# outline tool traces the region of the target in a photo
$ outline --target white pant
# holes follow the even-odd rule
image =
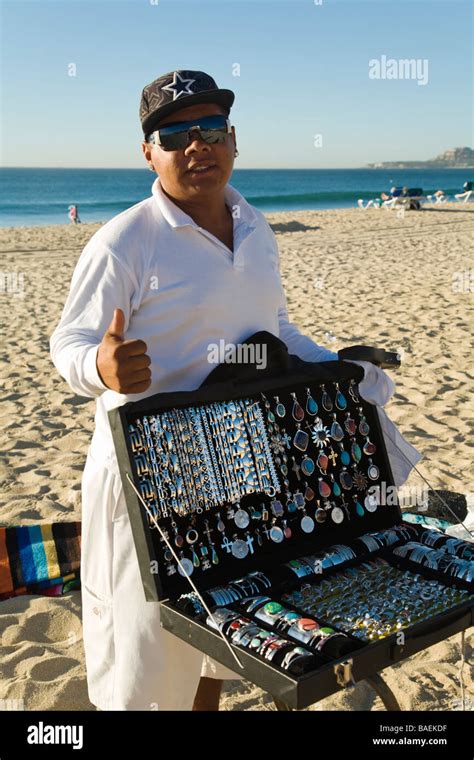
[[[191,710],[200,675],[221,679],[239,679],[238,675],[166,631],[160,625],[160,603],[146,601],[120,477],[91,457],[89,452],[82,478],[82,510],[81,585],[83,612],[83,632],[89,700],[102,710]]]

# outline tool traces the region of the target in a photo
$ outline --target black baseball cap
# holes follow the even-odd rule
[[[195,104],[206,103],[217,103],[225,109],[228,116],[235,97],[234,92],[228,89],[220,89],[213,78],[204,72],[189,70],[176,70],[163,75],[144,87],[142,92],[140,106],[140,119],[144,135],[148,135],[156,129],[161,119],[176,111]]]

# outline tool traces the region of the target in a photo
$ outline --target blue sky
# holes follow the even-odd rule
[[[190,68],[208,71],[221,87],[233,89],[237,96],[230,116],[236,127],[239,151],[235,168],[322,168],[357,167],[372,162],[403,159],[428,159],[451,147],[473,144],[472,7],[470,0],[323,0],[319,6],[312,0],[157,0],[36,0],[2,0],[1,104],[2,110],[1,162],[3,166],[143,168],[138,110],[142,86],[169,70]],[[428,60],[428,83],[420,86],[415,79],[370,79],[369,60],[400,59]],[[76,65],[76,77],[68,76],[68,64]],[[322,147],[314,147],[315,135],[322,135]],[[240,65],[240,76],[234,76],[235,64]]]

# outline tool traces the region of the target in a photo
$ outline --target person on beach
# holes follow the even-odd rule
[[[81,222],[80,221],[78,214],[78,207],[75,205],[70,205],[69,208],[69,216],[71,223],[77,224]]]
[[[143,154],[150,171],[157,173],[151,196],[114,217],[91,237],[77,263],[61,318],[50,339],[51,360],[76,394],[96,399],[95,426],[82,478],[82,534],[81,565],[83,632],[89,699],[101,710],[217,710],[223,679],[241,678],[160,627],[160,604],[146,601],[108,419],[107,410],[158,392],[196,389],[213,369],[207,348],[220,340],[237,345],[258,330],[266,330],[284,340],[290,352],[310,361],[336,360],[338,355],[317,344],[290,322],[280,276],[277,240],[264,215],[228,183],[237,153],[235,128],[228,120],[235,93],[218,87],[214,79],[203,71],[177,70],[162,75],[143,88],[140,106]],[[394,391],[394,384],[383,371],[366,362],[358,362],[366,371],[358,390],[375,403],[384,404]],[[391,464],[405,478],[402,465]]]

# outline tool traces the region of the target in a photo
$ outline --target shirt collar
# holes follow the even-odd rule
[[[171,200],[164,192],[160,182],[159,177],[157,177],[152,186],[152,194],[163,216],[172,227],[179,227],[190,225],[197,228],[199,227],[194,220],[174,203]],[[235,219],[237,223],[243,223],[252,228],[257,226],[258,219],[257,215],[251,206],[239,192],[228,183],[224,189],[224,196],[226,204],[232,209],[237,205],[240,209],[240,218]]]

